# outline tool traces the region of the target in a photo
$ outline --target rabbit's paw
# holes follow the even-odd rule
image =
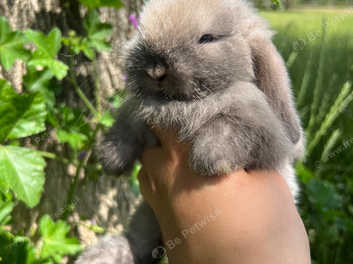
[[[97,151],[105,171],[116,175],[120,175],[132,169],[134,162],[138,159],[142,152],[143,147],[139,141],[133,138],[133,136],[115,134],[113,133],[108,133],[104,138],[97,146]]]
[[[190,165],[196,172],[206,176],[219,175],[225,175],[241,167],[245,167],[248,153],[239,151],[236,138],[237,134],[233,127],[222,119],[216,119],[211,122],[200,129],[192,145],[190,156]]]
[[[208,176],[219,175],[224,175],[229,173],[233,171],[238,168],[238,167],[232,159],[232,152],[228,147],[220,149],[217,144],[213,143],[209,143],[201,144],[198,141],[198,144],[194,144],[191,151],[190,158],[190,164],[194,171],[202,175]]]

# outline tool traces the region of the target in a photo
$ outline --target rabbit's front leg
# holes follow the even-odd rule
[[[248,161],[249,151],[246,147],[246,143],[243,139],[242,131],[236,130],[230,122],[229,123],[225,117],[218,117],[203,125],[196,134],[192,144],[189,162],[194,171],[206,176],[221,175],[227,174],[234,170],[245,167]]]
[[[197,172],[207,176],[228,174],[233,171],[240,168],[249,169],[276,169],[283,161],[289,155],[291,146],[289,140],[284,134],[278,119],[269,111],[265,111],[267,107],[263,107],[264,116],[257,116],[244,112],[237,116],[232,116],[220,115],[207,123],[199,129],[192,144],[192,148],[190,158],[191,167]]]
[[[119,108],[115,123],[111,129],[105,134],[102,141],[98,143],[97,150],[98,150],[98,154],[105,170],[110,173],[117,175],[120,175],[127,172],[132,169],[134,162],[140,158],[146,146],[152,146],[158,144],[158,140],[151,130],[147,126],[143,120],[136,116],[135,112],[136,110],[136,102],[132,99],[127,101]]]
[[[220,175],[227,174],[239,168],[252,169],[277,169],[287,159],[291,156],[293,145],[286,134],[281,122],[273,112],[262,92],[255,86],[250,83],[237,83],[222,100],[232,103],[228,108],[224,108],[210,120],[203,125],[195,134],[192,144],[192,150],[190,158],[191,167],[197,172],[206,175]]]

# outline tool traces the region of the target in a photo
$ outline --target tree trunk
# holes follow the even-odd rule
[[[80,219],[87,219],[87,221],[95,221],[98,225],[103,227],[110,232],[116,232],[121,231],[133,209],[133,205],[138,199],[130,190],[129,186],[125,180],[105,175],[101,175],[98,180],[89,182],[80,186],[75,200],[76,208],[74,213],[70,218],[84,244],[95,242],[95,234],[87,229]],[[54,27],[58,27],[65,36],[71,28],[80,34],[83,30],[82,19],[85,9],[80,7],[77,0],[0,0],[0,16],[5,16],[13,28],[22,30],[28,28],[37,29],[47,33]],[[54,219],[59,217],[63,211],[68,190],[72,180],[74,168],[49,159],[46,171],[46,182],[44,192],[40,203],[35,209],[29,210],[23,205],[18,206],[14,212],[13,217],[15,228],[27,231],[32,227],[43,214],[50,214]],[[100,13],[103,20],[114,25],[114,30],[112,42],[114,50],[109,54],[101,54],[98,60],[99,81],[101,89],[102,97],[112,94],[116,89],[123,89],[123,84],[121,76],[119,55],[122,45],[129,36],[133,29],[128,24],[128,14],[136,12],[143,0],[136,1],[126,1],[125,7],[118,11],[112,8],[102,8]],[[76,62],[78,70],[82,76],[81,87],[87,95],[91,93],[92,86],[90,81],[93,77],[91,66],[85,60],[78,58]],[[25,72],[25,68],[22,62],[16,62],[14,68],[7,74],[2,68],[0,75],[11,81],[16,90],[21,91],[22,77]],[[42,142],[42,137],[38,135],[38,145],[45,146],[43,150],[54,152],[61,156],[63,151],[47,142]],[[78,100],[73,92],[68,89],[62,101],[71,106],[77,106]]]

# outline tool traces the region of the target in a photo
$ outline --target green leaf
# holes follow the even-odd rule
[[[103,7],[113,7],[117,9],[123,7],[123,3],[119,0],[79,0],[81,4],[82,4],[89,8],[89,9],[93,9]]]
[[[93,132],[89,124],[85,121],[84,117],[84,113],[79,109],[72,109],[63,105],[56,109],[57,113],[56,114],[56,118],[52,124],[56,129],[56,134],[60,142],[70,144],[71,147],[76,150],[82,150],[88,142]]]
[[[129,181],[131,189],[133,192],[134,193],[137,195],[140,193],[139,188],[139,184],[138,175],[142,167],[140,163],[136,162],[134,166],[133,170],[129,178]]]
[[[93,60],[95,57],[95,51],[89,44],[89,43],[88,39],[85,38],[84,40],[83,38],[82,45],[81,49],[84,54],[90,59]]]
[[[68,37],[63,38],[62,42],[72,50],[74,54],[78,54],[82,51],[89,59],[93,60],[95,57],[95,51],[105,51],[109,52],[111,49],[111,44],[106,40],[111,36],[113,29],[111,25],[105,23],[101,23],[98,12],[95,10],[90,10],[85,17],[83,22],[86,33],[87,36],[83,38],[79,36],[78,37],[74,31],[70,32]]]
[[[23,78],[23,82],[24,86],[28,92],[39,92],[43,97],[47,105],[51,108],[53,108],[55,104],[55,94],[51,86],[52,82],[53,74],[49,69],[46,69],[42,71],[38,71],[34,69],[29,67],[27,73]]]
[[[282,8],[282,4],[280,0],[271,0],[274,6],[276,6],[278,8]]]
[[[68,37],[63,38],[62,43],[67,46],[77,55],[81,52],[83,52],[89,59],[93,60],[95,56],[95,52],[93,48],[89,46],[89,42],[87,38],[83,38],[79,36],[78,35],[77,37],[75,32],[70,32]]]
[[[89,43],[90,46],[94,48],[98,51],[103,51],[107,52],[111,51],[112,46],[111,45],[109,42],[100,40],[92,39]]]
[[[114,125],[115,120],[111,114],[110,112],[107,112],[105,113],[101,116],[100,123],[107,127],[112,127],[113,123]]]
[[[15,206],[15,203],[11,201],[6,201],[0,205],[0,225],[4,225],[8,223],[11,219],[11,215],[10,215],[12,211]]]
[[[7,72],[13,65],[17,58],[26,61],[30,55],[30,51],[24,48],[25,39],[22,33],[17,31],[12,32],[12,31],[8,23],[4,17],[0,17],[0,61]]]
[[[42,258],[52,258],[59,263],[61,259],[64,255],[72,255],[77,253],[81,251],[81,247],[79,241],[75,238],[71,237],[67,237],[68,232],[69,234],[70,229],[69,225],[64,222],[60,220],[55,223],[47,214],[41,218],[40,223],[40,231],[42,238],[42,246],[40,256]]]
[[[331,183],[327,181],[315,179],[312,179],[307,186],[308,195],[310,202],[314,204],[317,207],[326,211],[336,209],[340,209],[342,205],[342,198],[337,192],[334,185]]]
[[[105,232],[104,228],[101,227],[97,225],[93,225],[89,227],[89,229],[98,234],[103,234]]]
[[[22,200],[31,208],[38,204],[43,189],[44,181],[44,172],[45,162],[39,152],[26,148],[11,146],[0,146],[0,181],[6,183],[6,188],[10,188],[14,192],[18,199]],[[1,191],[7,191],[6,189]]]
[[[119,108],[123,102],[124,100],[124,99],[123,95],[119,94],[117,94],[115,95],[110,98],[109,99],[110,104],[111,102],[111,107],[114,108]]]
[[[56,132],[56,134],[58,138],[61,143],[66,143],[70,144],[71,147],[76,150],[79,150],[83,148],[85,144],[88,140],[87,136],[79,132],[72,129],[70,130],[58,129]]]
[[[109,51],[111,50],[111,46],[109,42],[107,40],[111,35],[113,31],[113,27],[109,24],[103,23],[100,22],[99,15],[97,11],[93,10],[94,11],[89,11],[84,20],[84,28],[86,29],[87,35],[87,46],[95,49],[99,51]]]
[[[30,244],[28,238],[22,237],[15,237],[8,232],[4,230],[0,230],[0,259],[1,259],[0,263],[13,264],[27,264],[29,258],[30,252],[32,248]]]
[[[0,143],[7,139],[14,139],[21,138],[39,133],[45,130],[45,122],[47,113],[44,100],[40,93],[26,94],[16,94],[8,82],[0,79]]]
[[[296,166],[296,173],[301,182],[303,182],[305,184],[309,183],[309,182],[314,176],[313,172],[306,168],[302,162],[298,162]]]
[[[30,29],[25,31],[26,37],[31,41],[37,46],[37,51],[46,56],[46,57],[55,58],[61,47],[61,33],[59,29],[58,28],[54,28],[47,36],[41,32],[39,31],[35,31]]]
[[[29,61],[28,65],[31,66],[35,66],[48,67],[52,72],[58,80],[62,80],[67,74],[68,68],[68,66],[62,62],[61,61],[48,58],[43,58],[39,57],[41,58],[33,58]]]
[[[29,66],[33,66],[48,67],[56,77],[56,78],[60,80],[64,78],[67,74],[68,66],[62,62],[56,59],[58,53],[61,47],[61,42],[62,38],[60,30],[55,27],[47,36],[39,31],[29,30],[25,31],[25,34],[28,39],[35,44],[37,48],[32,57],[28,63]]]

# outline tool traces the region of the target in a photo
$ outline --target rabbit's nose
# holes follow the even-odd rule
[[[148,76],[155,80],[162,81],[164,80],[167,74],[167,70],[165,66],[159,64],[154,67],[153,67],[146,69],[146,74],[147,72]]]

